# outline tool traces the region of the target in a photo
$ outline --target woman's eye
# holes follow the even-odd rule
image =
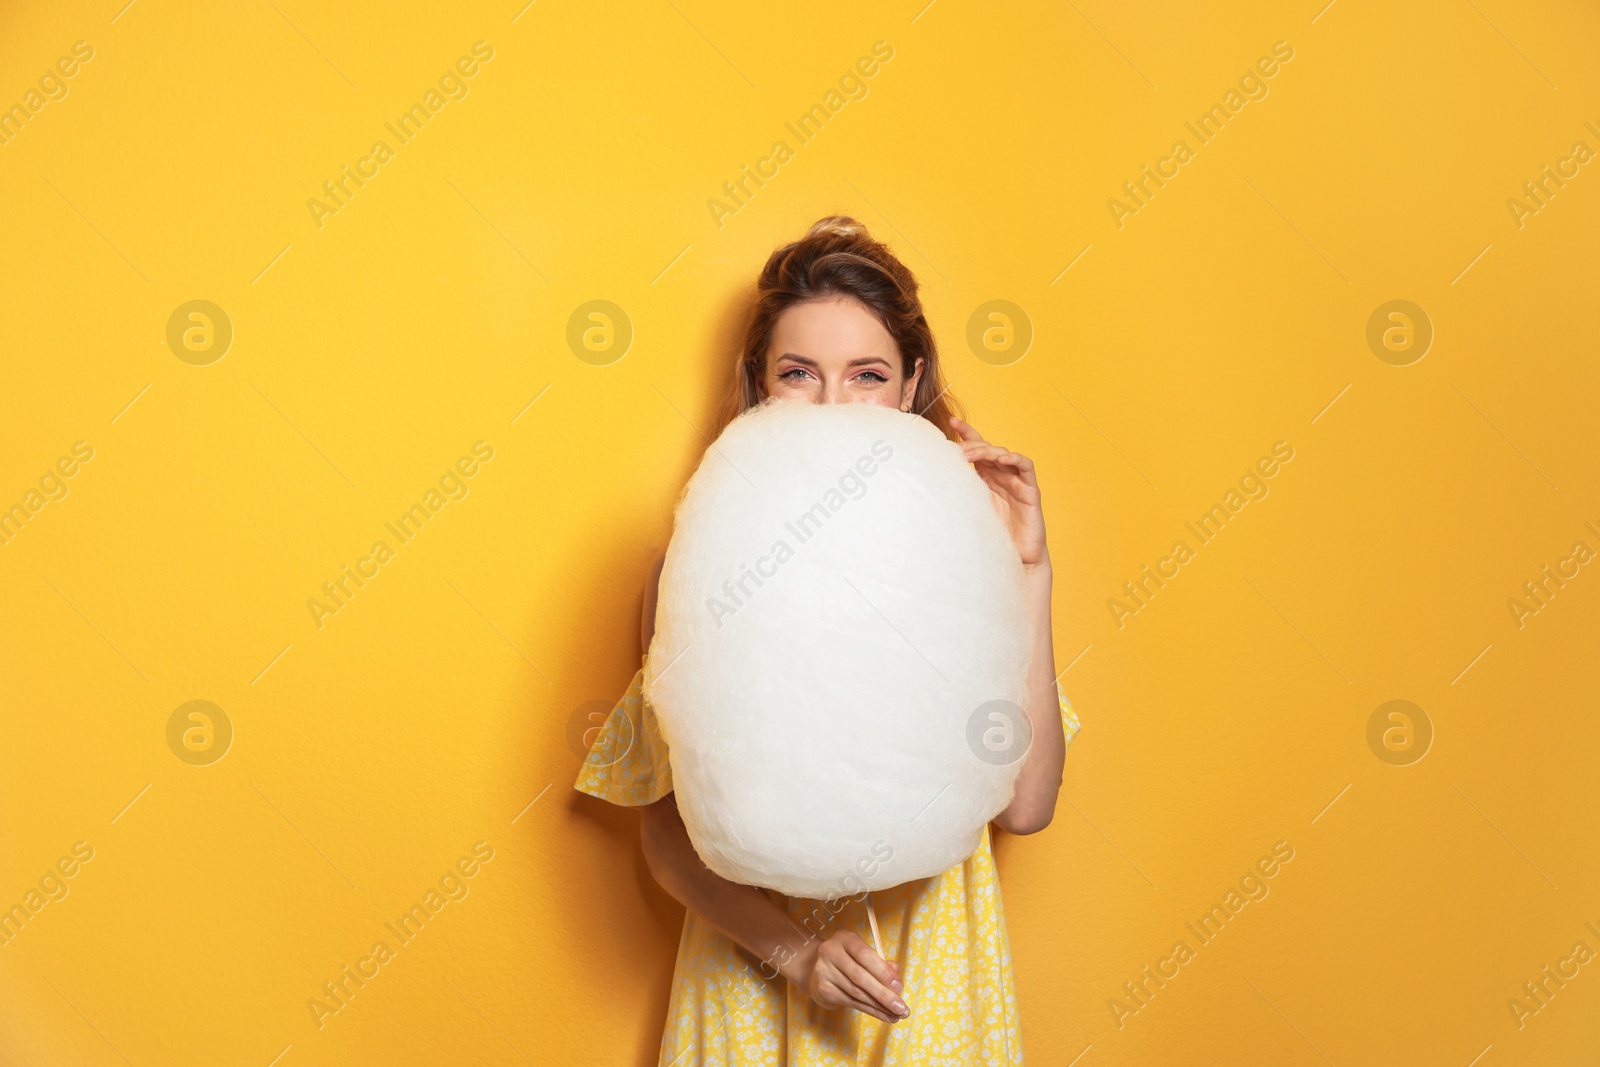
[[[794,367],[779,374],[778,379],[786,381],[797,381],[801,377],[806,376],[807,372],[802,368]]]
[[[880,373],[875,371],[864,371],[859,377],[870,381],[876,384],[886,383],[888,379]]]

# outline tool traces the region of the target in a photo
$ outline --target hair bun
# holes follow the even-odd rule
[[[827,233],[849,236],[869,237],[866,226],[852,217],[844,216],[828,216],[820,219],[811,226],[807,236]]]

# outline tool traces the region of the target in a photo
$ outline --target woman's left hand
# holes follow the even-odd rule
[[[951,426],[961,435],[963,452],[991,491],[991,502],[1008,531],[1024,565],[1031,567],[1049,562],[1040,493],[1033,462],[1027,457],[987,442],[977,430],[959,418],[950,417]]]

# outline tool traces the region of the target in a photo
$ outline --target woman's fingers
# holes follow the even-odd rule
[[[966,458],[972,463],[979,474],[992,483],[997,478],[1016,485],[1035,486],[1036,480],[1033,465],[1026,457],[1016,453],[1010,453],[996,447],[993,452],[969,452]]]
[[[863,995],[846,993],[847,1002],[856,1010],[872,1016],[892,1025],[899,1021],[899,1017]]]
[[[847,943],[848,956],[838,961],[836,965],[842,973],[860,992],[897,1017],[902,1017],[909,1013],[905,1003],[889,985],[893,977],[884,961],[868,946],[863,943]]]
[[[965,457],[970,462],[985,461],[1002,462],[1009,466],[1032,469],[1032,463],[1026,457],[1019,453],[1012,452],[1001,446],[986,442],[970,442],[962,445]]]
[[[897,993],[899,989],[895,987],[901,983],[898,964],[887,960],[857,935],[846,941],[846,947],[855,961],[864,968],[877,980]]]
[[[982,435],[971,425],[956,417],[952,416],[949,421],[951,425],[962,437],[966,441],[983,441]]]
[[[1031,478],[1035,470],[1033,462],[1023,454],[1010,451],[1001,446],[986,442],[978,432],[968,424],[957,418],[952,417],[951,422],[964,439],[961,446],[968,462],[990,462],[1013,468],[1027,478]]]
[[[818,955],[819,985],[824,982],[856,1009],[892,1023],[909,1014],[909,1009],[891,984],[900,984],[898,969],[880,956],[858,935],[850,931],[840,931],[822,945]]]
[[[877,1003],[857,988],[830,963],[822,960],[821,971],[816,982],[819,1002],[829,1007],[847,1006],[890,1023],[898,1021],[897,1017],[885,1007]]]
[[[829,970],[828,981],[838,996],[854,1009],[891,1023],[898,1022],[903,1016],[895,1009],[877,1000],[869,993],[858,986],[836,966]]]

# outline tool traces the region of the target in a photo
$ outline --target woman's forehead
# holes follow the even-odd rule
[[[841,298],[833,300],[808,302],[791,307],[782,314],[775,326],[769,351],[778,358],[788,355],[811,361],[825,360],[830,363],[877,359],[889,360],[896,352],[895,341],[875,315],[854,299]]]

